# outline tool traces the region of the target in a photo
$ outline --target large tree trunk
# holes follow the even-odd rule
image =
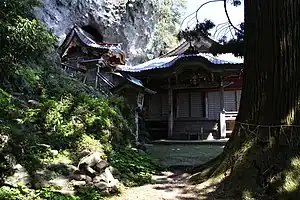
[[[299,129],[300,83],[300,0],[245,0],[245,51],[244,82],[240,110],[232,138],[228,143],[224,151],[221,162],[218,166],[213,175],[226,174],[218,190],[224,191],[223,195],[233,195],[238,199],[243,199],[245,195],[251,195],[258,199],[262,196],[271,196],[280,199],[299,199],[300,181],[300,161],[297,157],[300,153],[300,138]]]

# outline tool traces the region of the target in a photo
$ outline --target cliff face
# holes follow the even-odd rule
[[[75,24],[82,27],[85,26],[90,26],[96,29],[103,37],[103,41],[110,42],[122,43],[122,48],[127,54],[128,59],[127,64],[133,65],[152,58],[160,53],[156,51],[152,51],[154,44],[155,24],[157,20],[156,14],[157,6],[157,0],[44,0],[42,7],[36,8],[35,13],[37,17],[41,22],[45,23],[48,28],[53,31],[55,36],[58,38],[60,43],[63,41],[66,35]]]

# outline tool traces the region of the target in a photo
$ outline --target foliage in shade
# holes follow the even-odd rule
[[[3,200],[33,200],[31,199],[40,200],[91,200],[95,200],[104,199],[104,197],[102,196],[94,190],[93,190],[89,188],[82,187],[78,189],[78,192],[74,195],[68,195],[57,193],[52,191],[52,188],[45,188],[38,190],[33,190],[23,186],[18,186],[17,188],[13,188],[5,187],[0,188],[0,199]]]
[[[122,97],[106,97],[100,92],[70,77],[61,69],[60,60],[53,47],[56,41],[48,31],[36,20],[32,18],[30,12],[33,7],[39,5],[38,0],[3,0],[0,5],[0,127],[0,186],[7,175],[11,175],[14,164],[7,159],[7,155],[11,156],[28,171],[31,177],[37,169],[43,169],[52,164],[63,163],[77,165],[80,152],[87,149],[93,152],[102,153],[102,159],[107,159],[111,154],[128,147],[133,139],[133,111]],[[88,188],[81,188],[74,197],[56,194],[48,188],[36,191],[25,188],[12,188],[0,187],[0,194],[0,199],[63,199],[67,200],[92,199],[98,199],[102,197],[96,191],[92,191]],[[146,159],[140,161],[144,163],[136,163],[136,168],[148,166],[150,161]],[[30,104],[28,100],[35,100],[35,104]],[[131,150],[126,151],[131,154]]]
[[[21,0],[23,1],[17,0],[2,0],[0,6],[0,19],[2,19],[4,21],[12,21],[19,16],[22,17],[27,18],[31,18],[31,16],[30,12],[33,7],[39,6],[42,4],[37,0]]]
[[[200,36],[209,36],[211,35],[208,31],[212,29],[215,25],[212,21],[208,20],[205,20],[204,22],[196,24],[196,27],[192,30],[190,30],[186,29],[185,31],[181,31],[177,34],[177,38],[180,40],[184,39],[188,41],[196,41],[200,39]]]
[[[142,155],[136,152],[132,152],[132,150],[128,149],[124,149],[126,150],[121,150],[115,151],[110,155],[109,159],[113,167],[116,167],[122,174],[126,174],[128,177],[127,181],[124,184],[127,186],[136,186],[145,184],[150,182],[153,174],[154,174],[161,169],[160,168],[157,161],[151,157],[150,156]]]
[[[45,52],[49,50],[49,48],[53,47],[56,41],[49,32],[46,31],[45,27],[36,20],[30,17],[30,11],[36,6],[40,3],[36,0],[27,0],[23,1],[17,0],[10,0],[8,1],[4,0],[0,5],[0,76],[1,81],[8,78],[9,74],[8,72],[15,72],[21,67],[24,62],[42,60]],[[5,73],[7,77],[3,77]]]
[[[227,40],[226,36],[223,36],[219,41],[219,43],[222,45],[213,45],[210,50],[210,52],[214,55],[225,53],[232,53],[236,56],[244,56],[244,34],[240,32],[236,31],[235,34],[235,38],[228,40]],[[243,23],[238,26],[240,26],[240,30],[244,31],[244,23]]]

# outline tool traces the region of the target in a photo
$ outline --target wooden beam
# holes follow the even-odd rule
[[[171,86],[171,81],[169,77],[168,82],[169,80],[168,96],[169,111],[168,126],[168,137],[171,138],[173,134],[173,129],[174,119],[173,112],[174,114],[173,109],[173,90]]]

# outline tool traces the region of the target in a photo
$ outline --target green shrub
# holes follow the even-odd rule
[[[110,103],[110,98],[104,97],[93,98],[83,94],[75,96],[70,95],[61,97],[60,99],[54,99],[43,102],[37,107],[29,109],[23,110],[18,122],[18,126],[14,125],[14,129],[10,134],[10,143],[15,146],[19,146],[21,152],[17,151],[11,151],[16,155],[19,162],[25,165],[26,169],[32,172],[39,168],[51,163],[56,163],[63,159],[69,163],[71,158],[74,162],[78,161],[77,154],[85,149],[92,151],[102,152],[105,160],[107,156],[103,153],[109,154],[112,150],[114,146],[125,146],[129,144],[129,139],[131,136],[131,123],[121,114],[121,109],[125,109],[125,104],[122,99],[114,98],[119,104]],[[2,98],[3,103],[9,104],[10,100],[7,94],[3,93],[5,98]],[[52,154],[51,149],[59,150],[59,154],[55,156]],[[60,152],[73,152],[65,156]]]
[[[125,150],[120,150],[113,152],[109,158],[111,165],[119,170],[121,174],[128,176],[128,178],[125,183],[125,185],[130,186],[142,185],[150,182],[151,180],[152,175],[156,173],[160,168],[157,161],[151,157],[146,155],[141,155],[138,153],[129,149]]]
[[[0,199],[3,200],[31,200],[35,198],[35,194],[34,191],[28,189],[23,187],[13,188],[5,187],[1,187],[0,190]]]
[[[144,157],[127,150],[122,151],[134,137],[132,132],[134,123],[133,110],[128,106],[123,98],[117,97],[106,97],[97,91],[64,74],[60,66],[60,62],[53,47],[57,40],[37,21],[30,17],[30,12],[33,7],[39,4],[37,0],[5,0],[0,5],[0,105],[0,139],[1,143],[0,156],[9,153],[15,156],[17,162],[25,167],[31,175],[38,168],[43,168],[47,165],[62,162],[75,165],[78,153],[84,149],[103,152],[104,159],[111,155],[113,165],[128,174],[133,182],[140,184],[147,182],[155,171],[157,166],[150,158]],[[56,194],[49,189],[40,190],[35,192],[24,188],[12,188],[1,187],[0,192],[0,199],[95,199],[100,198],[99,194],[91,191],[87,188],[80,190],[78,197],[73,197]],[[0,167],[1,172],[7,171],[11,166],[1,158]],[[39,105],[31,106],[27,102],[30,98],[39,101]],[[54,149],[58,151],[57,155],[52,154]],[[0,179],[4,178],[3,172]]]
[[[98,200],[104,198],[98,192],[90,188],[86,187],[84,187],[78,188],[78,191],[76,191],[75,195],[66,195],[54,192],[53,193],[53,188],[44,188],[40,190],[35,190],[37,191],[28,188],[26,187],[20,186],[16,188],[2,187],[0,189],[0,199],[3,200],[34,200],[32,199],[39,200]]]
[[[4,0],[0,5],[0,19],[1,17],[0,24],[0,71],[3,79],[3,72],[15,72],[19,69],[20,65],[24,62],[34,60],[36,61],[41,59],[46,51],[54,45],[56,41],[48,31],[46,31],[45,27],[36,20],[29,17],[31,9],[35,6],[39,5],[38,0]]]

